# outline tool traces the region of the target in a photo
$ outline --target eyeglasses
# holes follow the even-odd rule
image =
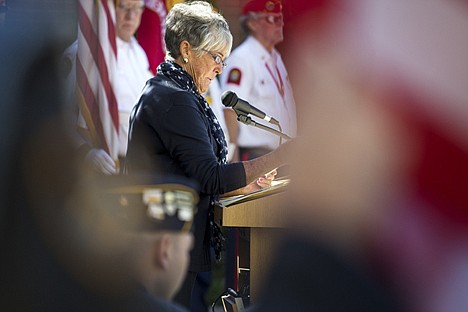
[[[118,9],[124,10],[126,14],[132,13],[136,13],[138,14],[142,12],[144,8],[144,4],[136,6],[128,5],[124,5],[120,3],[118,5]]]
[[[203,51],[207,53],[212,57],[216,64],[221,65],[224,69],[227,65],[222,59],[223,58],[219,55],[204,49],[202,49]]]
[[[282,14],[280,15],[266,15],[258,17],[260,18],[264,18],[267,22],[268,23],[274,25],[279,25],[283,23],[283,16]]]

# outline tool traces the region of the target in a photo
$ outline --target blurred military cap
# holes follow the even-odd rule
[[[148,175],[113,175],[100,177],[100,189],[98,193],[99,205],[110,218],[125,229],[131,231],[190,231],[198,202],[198,188],[195,182],[184,177],[172,176],[157,177]]]

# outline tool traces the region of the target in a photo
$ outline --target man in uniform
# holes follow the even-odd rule
[[[160,305],[158,311],[168,311],[181,312],[186,310],[170,301],[179,289],[185,277],[190,258],[189,254],[193,244],[193,236],[190,231],[195,213],[194,208],[199,198],[193,183],[189,180],[178,177],[161,178],[156,181],[154,177],[146,176],[140,176],[115,175],[110,177],[104,177],[104,188],[98,191],[99,207],[105,219],[110,220],[109,224],[114,224],[119,228],[123,229],[125,252],[123,256],[129,268],[129,278],[137,297],[151,297],[155,305]]]
[[[236,93],[238,97],[245,100],[280,122],[281,129],[277,129],[290,136],[296,136],[296,110],[294,98],[287,71],[279,53],[274,47],[283,40],[283,24],[282,4],[280,0],[255,0],[248,2],[242,9],[241,24],[247,35],[247,39],[233,51],[228,60],[226,68],[221,76],[222,91],[231,90]],[[233,161],[252,159],[262,155],[276,148],[280,142],[279,136],[258,128],[239,123],[235,112],[231,109],[225,109],[225,118],[229,132],[230,142],[235,149]],[[262,123],[259,119],[252,117],[254,121]]]
[[[119,122],[118,155],[119,159],[123,160],[126,154],[128,137],[129,117],[133,106],[137,103],[143,89],[147,80],[153,76],[150,70],[148,59],[143,49],[134,36],[140,25],[142,13],[144,9],[144,0],[120,0],[116,2],[116,23],[117,65],[117,70],[112,78],[113,86],[118,106]],[[89,138],[88,127],[81,113],[77,121],[78,130],[85,141],[78,143],[80,146],[80,153],[85,156],[85,160],[92,168],[98,172],[106,174],[117,174],[119,169],[115,161],[106,151],[91,144]],[[76,40],[65,52],[64,61],[70,63],[71,75],[67,78],[70,88],[73,89],[75,81],[74,66],[77,53],[79,48]]]

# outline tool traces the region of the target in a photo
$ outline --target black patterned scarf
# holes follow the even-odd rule
[[[210,125],[210,131],[216,142],[218,154],[216,155],[217,159],[220,164],[227,164],[227,154],[228,150],[223,131],[215,115],[204,97],[199,92],[192,78],[181,66],[173,62],[167,61],[160,64],[157,69],[157,73],[165,76],[169,78],[177,84],[181,88],[192,93],[197,98]],[[218,225],[214,221],[214,209],[215,201],[219,200],[219,195],[215,195],[210,197],[209,215],[211,235],[211,244],[215,252],[216,261],[221,261],[221,254],[224,249],[224,244],[225,238]]]

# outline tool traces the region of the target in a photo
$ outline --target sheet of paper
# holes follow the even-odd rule
[[[272,181],[271,187],[264,188],[245,195],[238,195],[221,199],[219,201],[219,206],[224,207],[228,207],[232,205],[265,196],[281,192],[286,190],[289,183],[291,179],[285,178]]]

